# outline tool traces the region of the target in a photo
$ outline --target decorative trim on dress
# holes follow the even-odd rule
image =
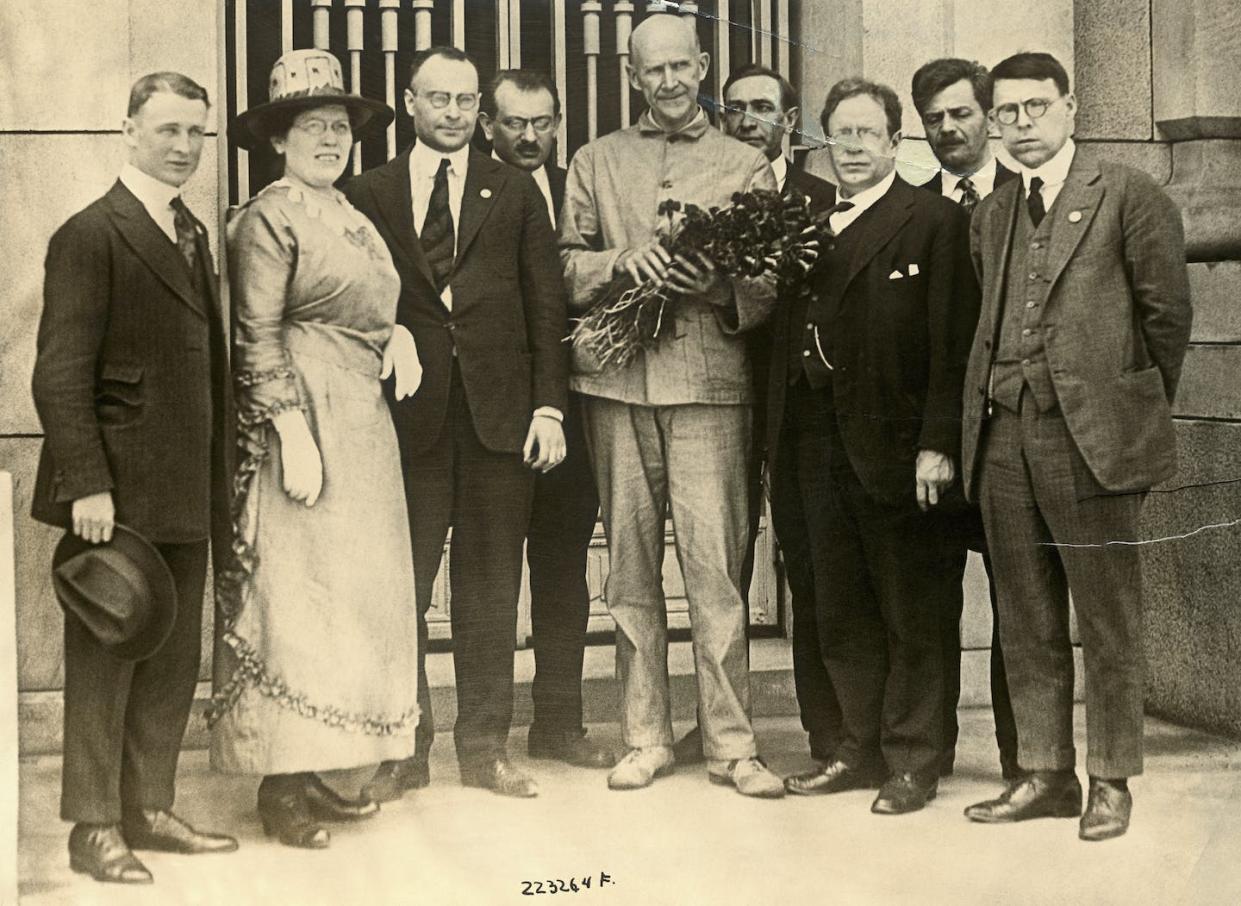
[[[278,400],[266,406],[257,406],[251,389],[277,380],[296,380],[296,371],[286,366],[259,372],[239,372],[233,377],[237,395],[239,463],[234,478],[234,494],[231,516],[233,532],[231,555],[216,584],[216,601],[224,620],[223,639],[239,662],[226,683],[213,695],[206,714],[208,725],[213,727],[237,702],[248,686],[302,717],[336,728],[378,736],[389,736],[411,729],[420,715],[416,706],[397,716],[350,713],[330,705],[311,701],[304,693],[290,688],[284,679],[272,672],[250,643],[235,632],[238,617],[250,603],[253,592],[253,576],[259,562],[246,507],[257,474],[270,454],[267,424],[280,413],[307,409],[299,398]],[[293,200],[306,203],[306,211],[316,217],[322,211],[311,204],[306,192],[282,180],[267,187],[264,192],[281,185]],[[355,233],[342,225],[341,236],[369,251],[369,223]],[[349,211],[362,216],[350,206]]]

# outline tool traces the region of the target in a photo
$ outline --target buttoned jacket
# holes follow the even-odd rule
[[[1171,409],[1190,333],[1192,314],[1181,216],[1174,204],[1149,176],[1124,165],[1088,160],[1079,148],[1060,193],[1045,217],[1054,218],[1043,273],[1028,276],[1037,288],[1044,347],[1056,396],[1071,436],[1097,483],[1115,493],[1143,490],[1170,476],[1175,468],[1175,445]],[[978,205],[971,224],[971,252],[982,290],[982,311],[972,347],[964,389],[962,455],[967,494],[973,494],[990,383],[999,337],[1011,240],[1025,197],[1023,181],[1017,178],[1000,187]]]

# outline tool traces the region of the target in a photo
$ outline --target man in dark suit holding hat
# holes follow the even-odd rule
[[[225,334],[205,228],[183,203],[178,190],[196,171],[207,125],[208,99],[205,89],[179,73],[163,72],[142,77],[133,85],[123,129],[130,160],[108,193],[68,220],[49,241],[33,397],[46,435],[31,507],[35,519],[70,531],[57,554],[55,579],[65,616],[65,721],[61,817],[75,825],[69,837],[70,866],[103,882],[148,883],[152,877],[130,848],[184,853],[223,852],[238,846],[232,837],[199,833],[171,813],[177,760],[198,677],[202,606],[210,535],[224,540],[216,546],[217,559],[227,552],[228,367]],[[113,548],[107,556],[84,550],[91,544]],[[153,561],[141,552],[148,541],[159,554]]]

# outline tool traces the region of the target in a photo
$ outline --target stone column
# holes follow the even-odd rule
[[[1241,484],[1241,314],[1241,83],[1241,7],[1231,0],[1152,0],[1152,108],[1156,135],[1171,144],[1171,178],[1166,188],[1183,209],[1195,314],[1193,336],[1176,402],[1180,468],[1176,478],[1147,501],[1144,538],[1172,538],[1145,547],[1148,706],[1153,712],[1184,722],[1241,736],[1241,560]]]
[[[12,474],[0,470],[0,741],[0,860],[0,903],[17,903],[18,771],[17,660],[15,629],[16,623],[16,602],[15,597]]]

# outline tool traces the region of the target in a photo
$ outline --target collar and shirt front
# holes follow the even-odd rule
[[[944,197],[960,205],[966,190],[962,183],[967,179],[980,199],[985,198],[994,190],[998,171],[998,160],[992,155],[985,164],[973,173],[966,176],[960,176],[943,169],[941,173],[941,192]]]
[[[833,232],[839,235],[885,195],[890,190],[896,179],[896,172],[894,168],[885,178],[878,183],[850,197],[837,196],[842,209],[830,215],[829,224]],[[846,203],[853,207],[843,208]]]
[[[557,212],[552,193],[546,166],[542,165],[534,171],[529,171],[545,201],[550,219],[554,228],[557,224]],[[493,150],[491,157],[495,160],[505,164],[501,157]]]
[[[172,206],[173,200],[179,198],[180,190],[148,175],[131,164],[126,163],[122,169],[119,178],[122,183],[139,201],[150,215],[160,229],[173,243],[177,243],[177,232],[175,222],[175,212]]]
[[[1052,158],[1037,168],[1031,169],[1021,164],[1020,168],[1025,198],[1029,197],[1032,179],[1037,178],[1041,179],[1041,191],[1045,211],[1049,212],[1065,183],[1075,154],[1075,142],[1070,138]]]

